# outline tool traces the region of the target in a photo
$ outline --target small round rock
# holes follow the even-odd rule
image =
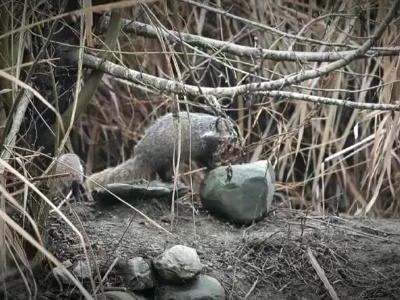
[[[203,266],[199,258],[195,249],[186,246],[180,245],[175,245],[153,260],[153,264],[155,269],[162,279],[168,282],[175,283],[187,281],[192,279],[202,271]]]
[[[141,257],[136,257],[125,261],[122,261],[117,265],[118,269],[122,276],[125,286],[134,291],[138,291],[152,288],[155,286],[153,272],[151,266],[151,262],[147,261]]]

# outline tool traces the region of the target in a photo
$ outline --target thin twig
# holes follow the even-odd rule
[[[308,255],[310,259],[310,261],[318,276],[321,280],[328,291],[332,299],[336,300],[340,300],[340,299],[337,294],[333,287],[330,283],[326,276],[324,271],[319,264],[312,252],[310,248],[308,246]]]

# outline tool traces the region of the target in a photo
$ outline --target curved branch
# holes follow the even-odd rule
[[[202,95],[197,86],[183,84],[177,81],[169,80],[150,75],[126,68],[90,55],[84,53],[83,60],[83,65],[88,68],[100,70],[108,74],[134,83],[143,86],[148,86],[161,92],[170,92],[183,95],[188,95],[197,97]],[[247,94],[262,94],[274,97],[285,97],[305,101],[319,103],[327,105],[338,105],[352,108],[370,110],[379,110],[400,111],[400,105],[387,104],[361,103],[337,99],[333,99],[325,97],[312,96],[299,93],[282,91],[266,91],[259,88],[262,84],[251,84],[228,88],[218,88],[202,87],[203,95],[214,96],[221,98],[226,97],[233,97],[234,95]],[[75,61],[77,60],[77,52],[70,58]]]
[[[124,19],[122,22],[122,30],[126,33],[131,33],[150,38],[157,38],[161,37],[174,43],[181,44],[182,41],[192,46],[200,47],[204,49],[211,49],[215,51],[222,51],[242,57],[249,57],[253,59],[267,59],[275,61],[297,61],[320,62],[331,62],[336,61],[354,52],[355,50],[328,52],[311,52],[285,51],[262,49],[240,45],[230,42],[203,37],[197,35],[163,29],[152,25]],[[381,48],[367,51],[357,59],[374,57],[395,56],[399,55],[400,51],[400,47],[391,47],[393,48],[383,49]],[[109,17],[103,17],[97,29],[98,33],[103,32],[108,28],[109,22]]]
[[[83,58],[83,65],[90,68],[102,71],[111,75],[128,80],[141,85],[150,86],[164,92],[171,92],[184,95],[200,96],[231,97],[238,95],[273,91],[282,89],[283,87],[295,84],[311,79],[316,78],[341,68],[347,65],[358,58],[362,57],[379,38],[396,15],[400,5],[400,0],[396,0],[388,13],[371,38],[366,41],[362,46],[339,60],[320,68],[306,71],[300,74],[287,76],[284,78],[269,82],[253,83],[225,88],[216,88],[202,87],[201,94],[198,87],[190,85],[186,85],[179,82],[160,78],[135,71],[89,55],[85,54]],[[71,59],[76,62],[78,58],[76,52],[73,52]],[[399,105],[394,105],[389,108],[395,110],[399,110]]]

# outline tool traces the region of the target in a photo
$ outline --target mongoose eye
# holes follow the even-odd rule
[[[225,134],[229,131],[229,127],[227,123],[227,120],[223,119],[222,117],[218,117],[215,122],[215,128],[216,132]]]
[[[216,127],[214,128],[218,133],[220,130],[221,116],[220,118],[219,116],[216,120],[214,126]]]

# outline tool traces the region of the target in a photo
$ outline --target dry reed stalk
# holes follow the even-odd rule
[[[393,143],[395,126],[389,112],[370,112],[336,106],[323,106],[303,102],[275,100],[260,95],[237,97],[233,102],[231,115],[237,119],[241,133],[246,139],[246,145],[250,145],[247,160],[255,160],[265,158],[276,159],[277,176],[289,195],[296,195],[297,203],[305,203],[321,211],[329,206],[340,206],[343,211],[379,214],[380,190],[387,190],[393,202],[397,202],[394,176],[399,170],[398,162],[393,157],[397,146]],[[196,34],[243,45],[283,51],[339,51],[353,48],[365,41],[365,37],[371,34],[387,12],[388,4],[350,1],[338,3],[337,7],[319,7],[315,2],[303,3],[288,1],[277,3],[253,0],[249,2],[225,1],[220,4],[222,9],[230,7],[229,13],[238,15],[242,19],[236,19],[216,13],[218,9],[186,1],[173,6],[175,14],[164,18],[163,11],[171,11],[172,7],[159,4],[143,11],[141,22],[168,28],[173,24],[173,30]],[[146,73],[202,86],[230,86],[267,79],[271,80],[323,66],[328,63],[315,63],[262,60],[256,61],[212,51],[177,45],[173,47],[162,38],[158,41],[127,35],[121,44],[122,55],[127,63]],[[107,90],[97,94],[99,99],[97,112],[104,112],[95,122],[102,124],[103,131],[90,139],[104,142],[102,149],[111,165],[122,160],[112,156],[114,147],[107,142],[126,136],[119,151],[125,155],[132,155],[130,140],[138,141],[150,122],[170,108],[173,100],[166,96],[162,101],[154,94],[129,84],[123,85],[120,80],[107,79],[106,85],[112,88],[113,102],[108,101]],[[389,99],[398,99],[397,67],[395,58],[370,57],[350,64],[341,70],[286,88],[290,91],[367,103],[375,102],[392,103]],[[379,46],[387,47],[396,41],[395,28],[389,28],[379,40]],[[376,137],[373,145],[369,140],[356,149],[350,147],[367,139],[374,133]],[[195,110],[201,105],[197,99],[185,99]],[[250,26],[257,23],[276,29],[264,30]],[[288,32],[299,39],[288,38],[278,32]],[[110,119],[110,108],[118,116],[118,120]],[[360,11],[365,12],[365,18],[361,22],[358,16]],[[251,25],[245,27],[247,19]]]

